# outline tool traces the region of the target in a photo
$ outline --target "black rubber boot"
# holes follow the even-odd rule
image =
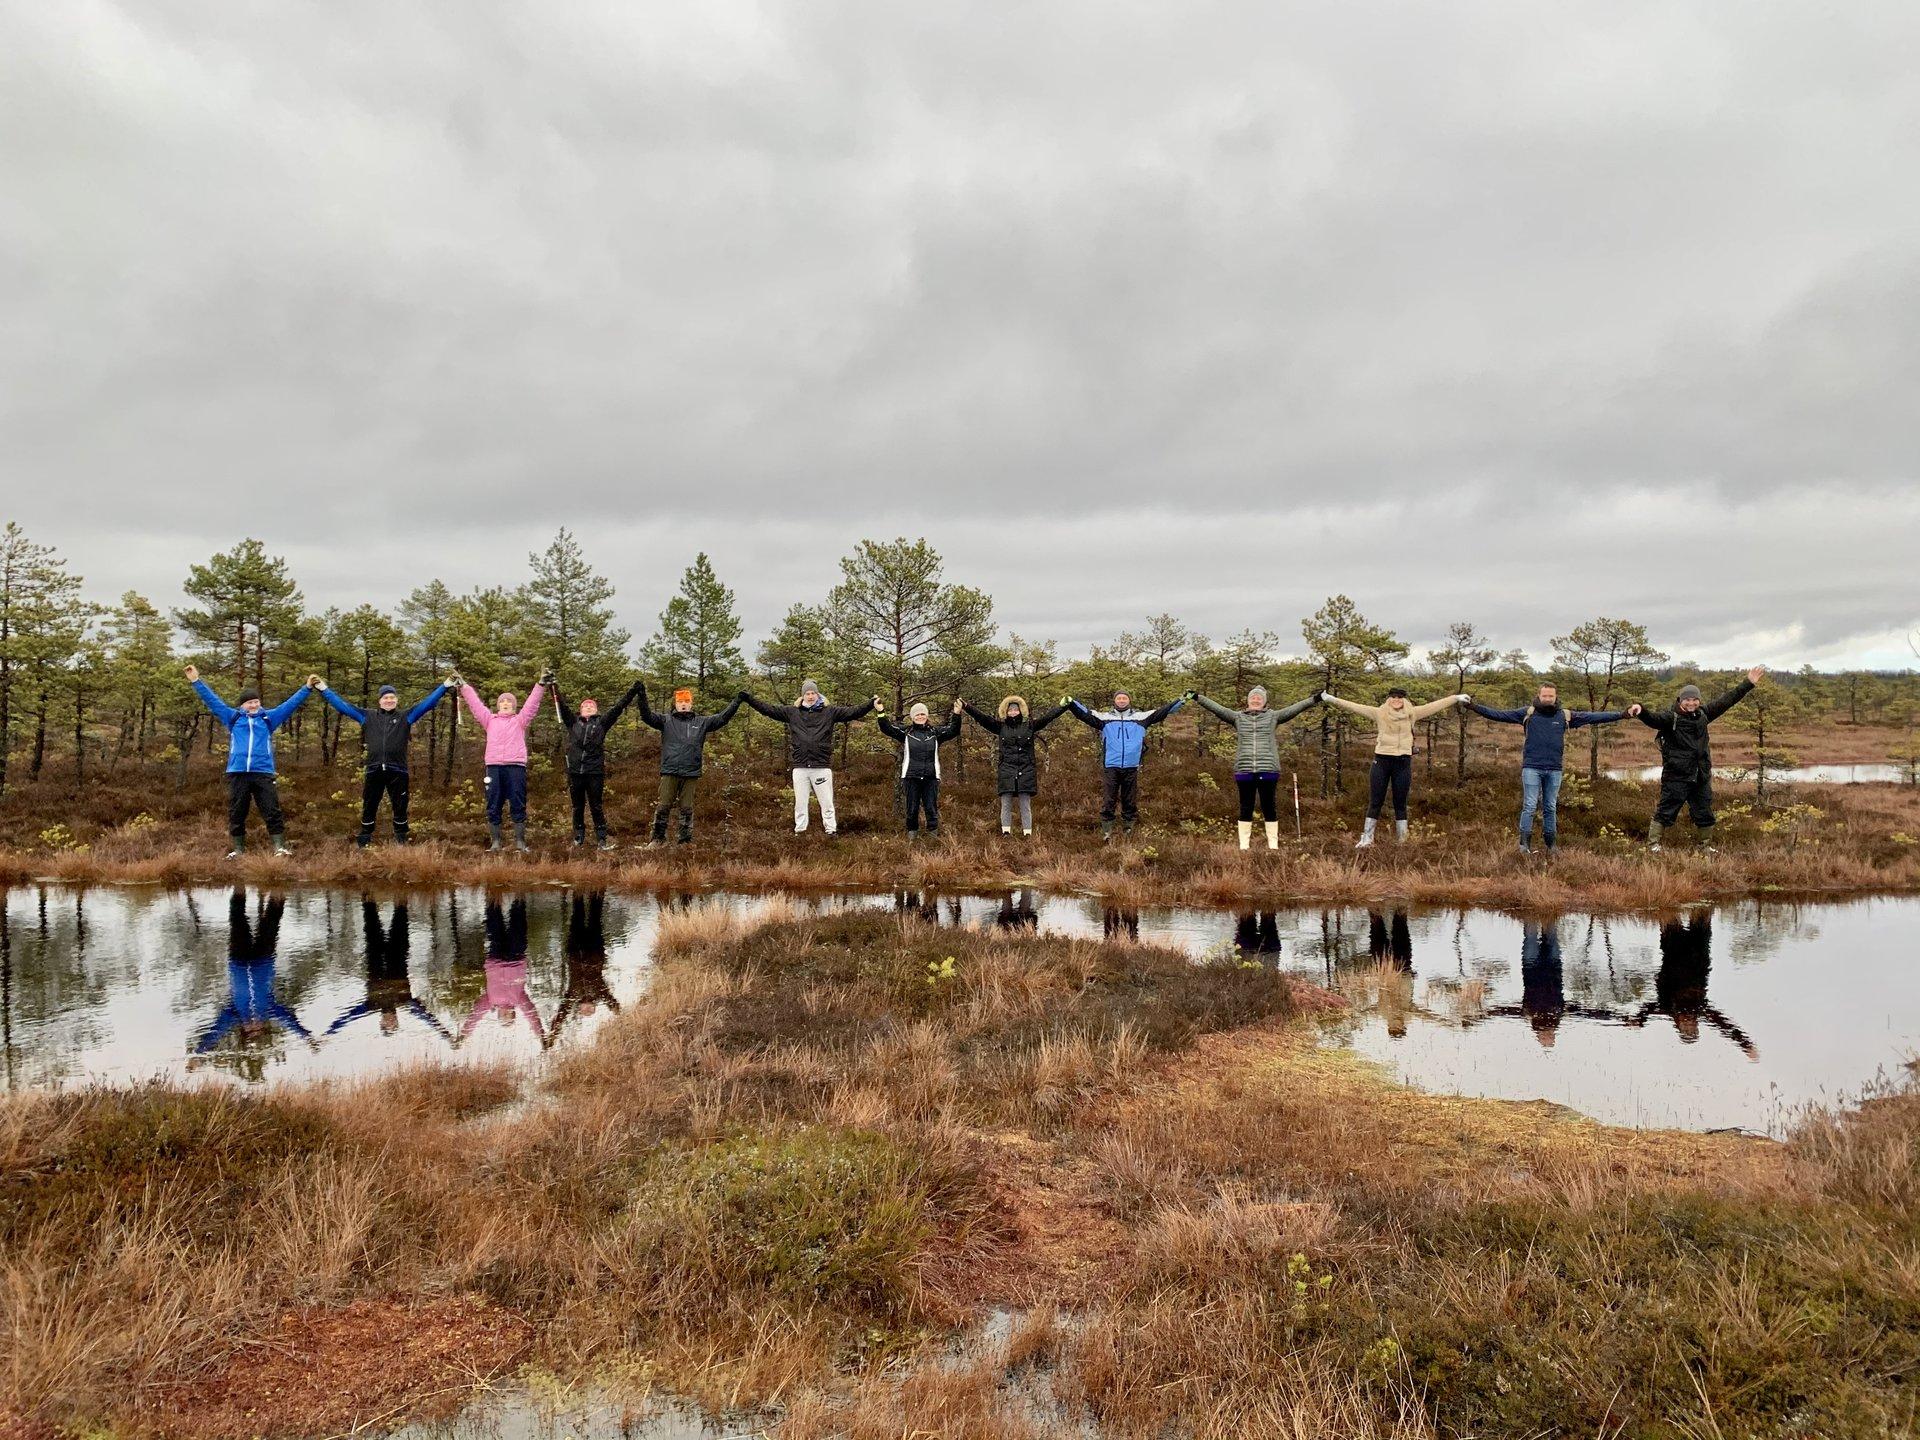
[[[584,844],[585,840],[584,830],[576,828],[573,833],[571,844],[575,848],[579,848]]]
[[[402,846],[410,845],[410,830],[408,825],[395,823],[393,831],[395,843]]]
[[[1114,829],[1114,822],[1110,820],[1102,821],[1101,832],[1102,843],[1107,845],[1111,841]]]
[[[599,850],[608,851],[615,848],[604,826],[596,828],[596,845]]]
[[[522,853],[528,853],[530,849],[526,841],[526,821],[517,819],[514,823],[515,838],[514,843],[516,851]]]
[[[683,845],[691,843],[693,836],[693,824],[691,812],[683,811],[681,815],[677,838],[677,843]]]
[[[271,833],[270,838],[273,853],[277,856],[285,856],[291,853],[290,847],[286,844],[284,835],[280,833]]]
[[[490,841],[487,848],[491,852],[498,852],[504,850],[505,846],[501,828],[499,822],[489,822]]]
[[[231,846],[226,858],[237,858],[244,855],[246,848],[246,843],[244,835],[231,836]]]
[[[666,845],[668,812],[664,809],[657,811],[654,819],[651,833],[650,848],[656,848]]]
[[[362,824],[355,843],[357,847],[363,849],[369,847],[374,829],[371,823]]]

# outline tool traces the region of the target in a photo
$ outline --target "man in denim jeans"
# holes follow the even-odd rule
[[[1519,847],[1522,854],[1531,853],[1531,837],[1536,810],[1541,814],[1546,849],[1555,850],[1557,834],[1557,802],[1563,778],[1564,741],[1568,731],[1591,725],[1614,723],[1626,717],[1627,711],[1602,712],[1570,711],[1558,705],[1556,685],[1543,682],[1533,703],[1523,709],[1497,710],[1475,702],[1470,705],[1477,714],[1496,722],[1523,725],[1522,800],[1519,822]]]

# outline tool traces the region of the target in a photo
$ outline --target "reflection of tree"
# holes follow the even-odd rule
[[[1140,939],[1140,912],[1136,909],[1107,906],[1102,911],[1103,938],[1108,941],[1120,940],[1136,942]]]

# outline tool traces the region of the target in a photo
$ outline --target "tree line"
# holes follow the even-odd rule
[[[130,763],[173,765],[182,780],[193,756],[217,748],[208,718],[179,677],[182,665],[194,662],[217,687],[257,689],[273,700],[315,672],[365,708],[383,682],[417,695],[456,669],[484,692],[526,689],[541,666],[552,665],[571,694],[618,695],[636,667],[658,688],[691,687],[703,709],[750,685],[790,697],[807,677],[838,698],[880,694],[898,714],[915,700],[962,696],[988,705],[1008,690],[1042,703],[1064,692],[1103,698],[1119,688],[1156,701],[1189,688],[1235,699],[1261,683],[1281,697],[1321,690],[1366,697],[1396,679],[1418,699],[1465,690],[1503,704],[1523,704],[1544,677],[1576,708],[1611,709],[1685,678],[1709,683],[1728,676],[1669,658],[1636,622],[1599,616],[1551,639],[1551,664],[1538,671],[1523,651],[1498,651],[1472,622],[1460,621],[1423,654],[1338,594],[1301,621],[1298,649],[1285,654],[1277,631],[1250,628],[1217,641],[1162,613],[1078,658],[1062,658],[1055,642],[1000,634],[987,593],[948,579],[941,555],[923,539],[863,540],[839,562],[839,580],[817,601],[794,604],[747,659],[734,595],[704,553],[695,556],[638,647],[613,612],[614,588],[566,528],[530,559],[525,581],[456,592],[437,579],[416,588],[393,607],[311,608],[285,562],[252,537],[187,568],[181,605],[168,610],[132,590],[110,604],[91,599],[64,557],[11,522],[0,533],[0,796],[23,773],[36,780],[58,759],[76,781]],[[1911,728],[1920,705],[1920,678],[1909,672],[1812,671],[1773,675],[1739,715],[1768,766],[1792,763],[1777,738],[1791,722],[1816,717]],[[1353,756],[1346,718],[1324,708],[1305,730],[1322,794],[1341,788]],[[341,718],[322,708],[304,711],[289,728],[289,761],[334,761],[343,734]],[[460,744],[458,706],[441,706],[424,725],[428,774],[451,778]],[[1425,759],[1451,753],[1457,777],[1469,768],[1465,714],[1428,721]],[[1600,735],[1590,731],[1589,772],[1600,771]]]

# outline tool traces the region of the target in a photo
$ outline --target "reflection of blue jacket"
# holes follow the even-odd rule
[[[1568,731],[1588,726],[1614,723],[1626,717],[1626,711],[1608,712],[1571,710],[1558,705],[1551,713],[1533,705],[1520,709],[1497,709],[1474,702],[1470,708],[1483,717],[1496,722],[1520,724],[1524,729],[1522,768],[1552,771],[1562,771],[1565,739]]]
[[[277,707],[251,713],[229,706],[203,681],[195,680],[192,687],[216,720],[230,730],[230,744],[226,772],[275,774],[275,765],[271,735],[305,702],[312,692],[308,686],[301,686]]]
[[[212,1026],[205,1032],[195,1046],[195,1053],[204,1054],[214,1049],[223,1036],[238,1024],[274,1021],[306,1040],[311,1036],[291,1010],[278,1000],[274,993],[276,959],[269,957],[253,961],[229,960],[230,999]]]
[[[1184,699],[1176,699],[1152,712],[1144,712],[1131,708],[1125,711],[1093,711],[1077,700],[1070,701],[1070,707],[1075,716],[1102,734],[1103,762],[1106,768],[1131,768],[1139,766],[1142,761],[1146,728],[1161,722],[1184,704]]]

